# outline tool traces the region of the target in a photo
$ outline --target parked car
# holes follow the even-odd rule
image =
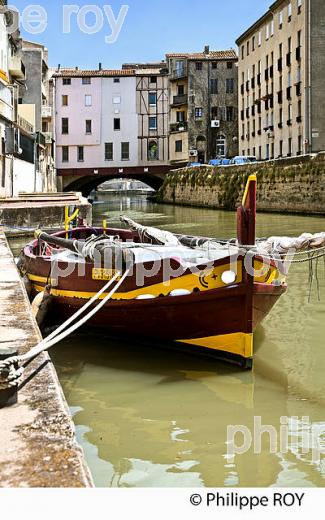
[[[231,158],[230,164],[235,165],[243,165],[251,163],[257,162],[257,158],[254,156],[237,156],[232,159]]]
[[[213,159],[209,161],[209,165],[214,166],[222,166],[229,165],[230,161],[230,159],[223,158],[221,159]]]
[[[200,167],[204,165],[199,162],[189,162],[187,166],[188,167],[193,167],[191,168]]]

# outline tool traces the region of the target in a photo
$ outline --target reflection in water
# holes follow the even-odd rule
[[[322,301],[318,304],[316,292],[308,305],[308,265],[299,265],[292,268],[289,279],[289,290],[256,333],[255,343],[256,355],[255,369],[251,374],[235,367],[176,352],[160,350],[154,343],[149,347],[92,335],[76,336],[57,347],[53,357],[68,401],[73,413],[79,439],[85,450],[96,484],[104,486],[325,486],[324,463],[303,452],[307,436],[317,431],[320,438],[325,425],[325,383],[324,378],[325,364],[324,339],[325,283],[322,279]],[[160,226],[175,232],[223,237],[234,236],[236,227],[234,214],[210,210],[156,205],[146,202],[145,197],[121,198],[101,194],[94,205],[95,217],[99,223],[104,217],[112,227],[119,226],[119,214],[126,213],[141,223]],[[241,425],[254,432],[255,416],[260,416],[263,425],[272,425],[280,436],[281,417],[289,417],[287,453],[270,453],[268,434],[262,436],[261,453],[255,455],[253,447],[242,455],[230,456],[227,441],[227,425]],[[316,232],[325,230],[324,219],[262,214],[258,218],[258,236],[268,236],[278,234],[296,235],[305,231]]]

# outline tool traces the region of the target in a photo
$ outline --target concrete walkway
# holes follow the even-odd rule
[[[89,487],[93,485],[89,471],[84,460],[83,454],[75,439],[74,426],[54,368],[47,353],[44,353],[28,366],[18,396],[18,404],[8,408],[0,409],[0,487]],[[41,340],[41,334],[31,313],[28,298],[4,234],[0,227],[0,347],[16,346],[21,354],[27,351]]]

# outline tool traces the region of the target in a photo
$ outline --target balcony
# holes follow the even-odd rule
[[[187,66],[183,65],[185,66],[176,69],[171,72],[170,79],[173,81],[178,80],[184,78],[186,78],[188,74]]]
[[[45,119],[51,119],[52,117],[52,107],[43,105],[42,108],[42,118]]]
[[[24,80],[26,76],[25,73],[25,67],[20,57],[16,55],[17,56],[11,56],[9,59],[9,72],[12,77],[16,79],[23,80]]]
[[[32,134],[34,133],[34,126],[28,121],[23,117],[19,115],[17,115],[17,123],[20,128],[26,132]]]
[[[171,133],[182,132],[187,131],[188,127],[188,123],[186,122],[178,122],[176,123],[172,123],[170,126],[170,131]]]
[[[53,133],[51,132],[43,132],[43,134],[45,138],[45,144],[52,144],[53,140]]]
[[[188,103],[188,99],[187,94],[183,94],[185,95],[179,95],[173,96],[173,101],[171,106],[178,106],[185,105]]]

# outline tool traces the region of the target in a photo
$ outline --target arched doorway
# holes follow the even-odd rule
[[[196,143],[196,147],[198,154],[198,159],[196,160],[202,164],[203,164],[207,161],[206,160],[207,142],[205,136],[201,135],[197,137]]]

